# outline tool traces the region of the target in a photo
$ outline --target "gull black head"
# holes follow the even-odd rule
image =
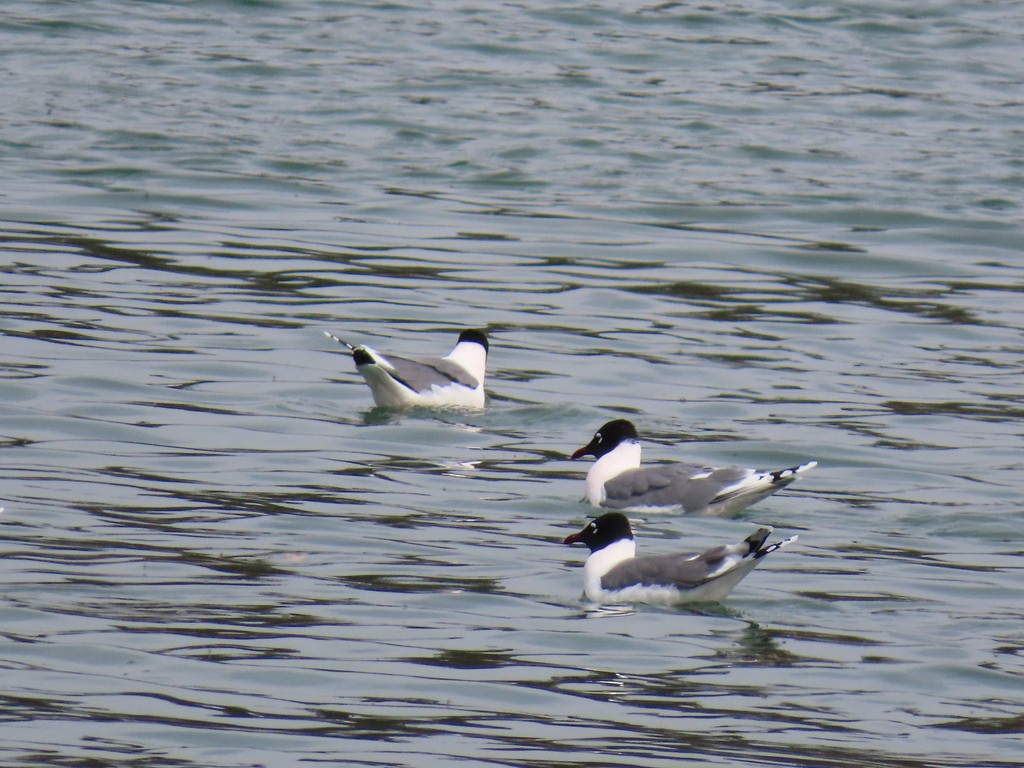
[[[583,543],[587,545],[591,552],[596,552],[607,546],[623,539],[632,539],[633,535],[630,524],[626,516],[619,512],[609,512],[591,521],[580,531],[565,538],[562,544],[569,545],[577,543]]]
[[[481,330],[471,329],[461,332],[458,340],[460,343],[465,341],[479,344],[484,348],[485,352],[489,351],[489,344],[485,332]]]
[[[634,426],[630,421],[623,419],[606,422],[596,433],[590,443],[574,452],[570,458],[576,459],[586,455],[591,455],[596,458],[600,458],[614,449],[624,441],[638,439],[638,434]]]

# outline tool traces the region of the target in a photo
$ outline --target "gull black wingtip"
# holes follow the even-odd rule
[[[351,351],[355,351],[356,347],[355,347],[348,342],[338,337],[330,332],[325,330],[323,332],[327,337],[340,344],[346,347]]]
[[[769,537],[773,533],[773,528],[769,527],[765,527],[759,529],[749,536],[745,540],[749,547],[749,553],[756,553],[762,548]]]
[[[772,553],[798,541],[800,537],[796,534],[785,539],[766,545],[762,544],[753,554],[754,559],[760,559]]]

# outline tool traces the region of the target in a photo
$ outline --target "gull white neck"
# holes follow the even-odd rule
[[[598,601],[602,592],[601,579],[609,571],[621,562],[635,557],[635,541],[629,537],[615,542],[589,555],[584,567],[584,589],[589,600]]]
[[[460,366],[476,379],[478,383],[483,383],[485,374],[487,353],[481,344],[469,341],[462,341],[457,344],[446,358]]]
[[[615,449],[598,459],[588,472],[586,483],[586,498],[593,505],[598,506],[606,499],[605,483],[625,471],[638,468],[641,462],[641,446],[638,440],[628,440],[619,444]]]

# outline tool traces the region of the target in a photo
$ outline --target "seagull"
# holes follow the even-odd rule
[[[488,346],[487,336],[480,330],[466,330],[461,333],[457,344],[447,356],[412,359],[394,356],[385,356],[366,345],[355,346],[326,331],[326,335],[351,350],[354,362],[370,388],[377,406],[397,408],[412,406],[455,406],[483,408],[485,400],[484,383]]]
[[[585,543],[591,551],[584,566],[584,589],[586,597],[594,603],[619,602],[675,603],[722,600],[767,555],[797,540],[797,535],[765,546],[765,542],[772,532],[771,527],[761,528],[737,544],[721,545],[700,553],[696,552],[636,557],[634,536],[628,519],[621,512],[608,512],[591,521],[581,531],[564,538],[564,545]]]
[[[641,447],[636,429],[629,420],[619,419],[608,422],[597,431],[590,443],[574,452],[570,458],[574,460],[586,455],[592,455],[597,459],[586,477],[586,500],[595,507],[660,512],[680,510],[688,514],[729,516],[783,488],[817,465],[815,460],[791,468],[769,471],[738,467],[720,468],[679,463],[670,463],[641,469]]]

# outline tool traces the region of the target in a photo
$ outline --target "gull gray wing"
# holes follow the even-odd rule
[[[684,553],[638,557],[624,561],[610,570],[601,578],[601,587],[607,590],[617,590],[636,585],[674,587],[682,591],[695,589],[706,583],[731,574],[739,578],[755,566],[761,555],[761,547],[771,532],[771,528],[762,528],[741,542],[729,545],[720,545],[700,553]],[[790,542],[787,541],[763,550],[764,555]]]
[[[711,571],[699,553],[679,553],[681,554],[658,555],[639,557],[626,560],[613,568],[601,578],[601,586],[604,590],[615,591],[638,585],[649,586],[674,586],[681,589],[689,589],[703,582]]]
[[[673,463],[626,471],[605,483],[606,497],[603,506],[614,509],[625,509],[643,507],[679,507],[686,513],[697,513],[705,510],[724,489],[734,485],[750,475],[753,470],[737,467],[715,468]]]
[[[385,358],[391,367],[384,366],[393,377],[408,388],[416,392],[429,391],[433,386],[442,387],[459,384],[475,390],[479,382],[458,365],[444,358],[436,357],[413,360],[400,357],[389,356]]]

